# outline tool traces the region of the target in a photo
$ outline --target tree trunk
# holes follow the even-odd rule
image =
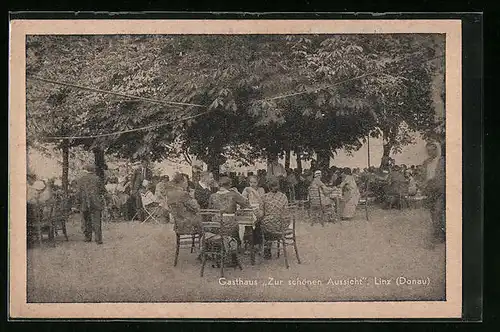
[[[94,148],[93,150],[96,173],[99,177],[101,179],[102,187],[104,190],[105,180],[105,161],[104,150],[101,148]]]
[[[301,153],[299,148],[296,148],[295,151],[296,158],[297,168],[298,169],[301,174],[302,172],[302,164]]]
[[[285,153],[285,169],[289,169],[290,167],[291,152],[290,150],[286,150]]]
[[[396,132],[398,132],[390,129],[392,128],[384,128],[382,130],[383,150],[383,154],[381,160],[380,167],[388,167],[390,155],[393,147],[394,145],[395,134],[392,133]]]
[[[219,178],[220,169],[220,165],[218,161],[213,159],[207,161],[207,168],[209,172],[213,173],[214,179],[218,180]]]
[[[220,176],[220,166],[224,164],[226,160],[226,159],[222,154],[221,152],[212,152],[208,160],[204,160],[204,161],[207,165],[207,167],[208,171],[213,173],[214,177],[214,179],[218,181]]]
[[[392,144],[390,143],[384,143],[383,146],[383,155],[382,155],[380,167],[382,167],[387,166],[392,148]]]
[[[328,150],[318,150],[317,152],[316,150],[317,160],[317,168],[322,171],[324,172],[329,169],[330,165],[330,151]]]
[[[68,208],[69,208],[68,201],[69,193],[68,195],[69,187],[69,143],[67,140],[63,140],[62,145],[62,154],[63,158],[62,169],[62,185],[64,205],[65,212],[67,212]]]

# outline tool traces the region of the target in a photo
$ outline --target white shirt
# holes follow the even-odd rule
[[[204,189],[210,189],[209,186],[204,183],[200,181],[198,182],[200,186]]]
[[[114,194],[116,192],[117,188],[117,184],[109,183],[105,185],[105,188],[109,193]]]
[[[269,164],[268,169],[268,175],[273,176],[285,176],[286,174],[286,172],[284,166],[282,165],[278,162],[279,163],[273,163]]]
[[[427,174],[427,180],[430,180],[434,178],[436,174],[436,170],[438,165],[439,159],[439,157],[437,157],[433,159],[427,164],[426,176]]]

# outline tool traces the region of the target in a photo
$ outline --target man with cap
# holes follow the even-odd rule
[[[83,173],[77,181],[77,199],[80,203],[80,207],[79,209],[82,214],[83,219],[85,240],[87,242],[92,242],[92,233],[95,233],[95,240],[97,244],[102,244],[101,214],[103,209],[103,201],[101,184],[101,180],[95,173],[95,167],[91,164],[87,164],[84,168]]]

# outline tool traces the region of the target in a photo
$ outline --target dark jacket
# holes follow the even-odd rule
[[[441,157],[438,162],[435,172],[434,178],[427,181],[425,185],[425,191],[427,196],[434,197],[440,196],[445,194],[445,183],[446,179],[445,172],[445,165],[444,158]],[[424,168],[424,172],[426,172],[428,165],[431,161],[431,159],[426,159],[423,164]]]
[[[152,177],[152,171],[148,168],[147,167],[145,171],[145,175],[144,177],[142,165],[141,167],[135,170],[132,176],[131,183],[131,192],[132,194],[136,194],[141,187],[144,180],[146,180],[151,181]]]
[[[196,200],[191,197],[188,192],[174,185],[168,188],[167,193],[167,199],[174,223],[174,231],[178,234],[192,234],[200,232],[200,217],[198,214],[200,207]]]
[[[76,196],[80,206],[80,211],[103,210],[103,199],[101,194],[102,192],[101,188],[102,184],[100,178],[96,174],[90,173],[85,173],[77,182],[77,192]]]
[[[210,194],[211,195],[213,191],[209,188],[204,188],[198,183],[196,183],[195,188],[195,198],[202,209],[207,209],[209,205]]]

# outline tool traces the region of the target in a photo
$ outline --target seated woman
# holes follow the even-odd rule
[[[159,204],[161,209],[160,214],[161,221],[165,223],[169,222],[169,213],[167,194],[169,186],[170,186],[169,179],[168,175],[163,175],[158,182],[156,186],[155,191],[156,200]]]
[[[278,236],[289,227],[290,221],[287,214],[288,200],[285,194],[279,191],[279,180],[273,177],[269,179],[268,184],[271,191],[263,196],[263,210],[264,214],[260,223],[263,235],[267,239],[271,238],[272,239]],[[271,255],[271,250],[269,246],[264,249],[264,258],[270,259]]]
[[[129,207],[128,204],[130,197],[130,184],[128,176],[123,176],[125,177],[118,178],[118,183],[116,187],[116,194],[118,198],[118,202],[120,211],[120,216],[124,218],[128,218],[129,210],[128,212]]]
[[[343,178],[342,182],[339,187],[342,191],[341,218],[344,220],[348,220],[353,217],[360,198],[360,194],[354,178],[351,173],[351,171],[349,168],[345,168],[343,172]]]
[[[108,202],[108,206],[112,217],[114,219],[118,218],[120,214],[122,204],[119,197],[117,189],[118,187],[118,179],[115,177],[110,177],[107,182],[105,186],[106,192],[106,201]]]
[[[27,227],[29,244],[31,244],[31,239],[33,238],[36,222],[40,221],[43,218],[49,216],[50,212],[50,208],[49,203],[53,202],[53,191],[47,180],[37,179],[34,175],[28,179],[27,198]],[[52,239],[52,233],[49,233],[49,239]]]
[[[167,190],[167,197],[169,209],[174,223],[174,230],[178,235],[197,234],[201,232],[201,222],[198,213],[200,208],[197,202],[187,190],[188,186],[188,183],[184,175],[176,172],[170,185]]]

